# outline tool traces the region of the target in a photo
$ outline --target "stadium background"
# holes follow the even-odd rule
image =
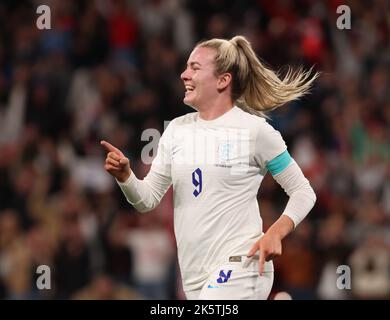
[[[314,209],[300,226],[284,242],[284,254],[276,260],[275,284],[272,294],[286,290],[295,299],[390,299],[390,172],[389,168],[390,76],[390,3],[385,1],[254,0],[250,1],[148,0],[21,1],[1,0],[0,5],[0,299],[183,299],[172,228],[172,192],[168,192],[160,206],[147,215],[139,215],[125,201],[114,181],[103,169],[105,154],[98,141],[103,138],[125,151],[137,176],[143,177],[149,168],[140,162],[141,149],[149,142],[141,140],[141,132],[149,127],[163,131],[163,122],[192,110],[181,103],[184,89],[179,77],[191,49],[201,39],[242,34],[250,39],[258,55],[275,69],[302,65],[323,72],[309,96],[271,113],[272,123],[283,135],[293,156],[301,166],[316,191],[318,199]],[[279,216],[288,198],[269,174],[262,185],[258,196],[266,228]],[[347,4],[352,12],[352,30],[336,29],[336,7]],[[38,30],[36,7],[47,3],[51,9],[52,30]],[[52,290],[37,290],[37,266],[43,264],[51,267]],[[337,290],[337,268],[340,264],[351,267],[351,290]]]

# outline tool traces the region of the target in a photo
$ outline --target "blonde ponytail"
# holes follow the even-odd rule
[[[232,85],[232,98],[236,105],[246,111],[260,116],[264,116],[266,112],[279,107],[291,101],[298,99],[308,93],[313,81],[320,75],[317,72],[312,75],[312,68],[305,72],[301,68],[295,71],[289,68],[287,73],[282,79],[272,70],[264,65],[257,57],[250,44],[246,38],[242,36],[235,36],[231,40],[213,39],[199,43],[196,47],[209,47],[214,49],[218,52],[215,58],[216,71],[216,75],[227,72],[232,73],[233,82]]]

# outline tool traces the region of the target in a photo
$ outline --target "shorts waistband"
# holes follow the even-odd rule
[[[237,255],[239,256],[229,256],[227,260],[228,260],[228,263],[239,263],[241,264],[243,268],[255,271],[258,271],[258,267],[259,255],[255,255],[249,258],[247,256],[243,256]],[[274,268],[272,260],[268,261],[266,261],[264,265],[264,272],[273,272]]]
[[[256,255],[254,256],[250,258],[249,258],[245,256],[231,256],[228,258],[228,262],[242,262],[247,259],[251,259],[253,260],[257,259],[258,261],[259,257],[260,256]]]

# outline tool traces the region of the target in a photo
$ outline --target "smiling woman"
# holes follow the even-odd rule
[[[237,36],[228,41],[223,39],[213,39],[199,43],[191,55],[189,61],[191,67],[191,60],[202,59],[205,63],[204,69],[207,71],[210,66],[210,62],[204,57],[205,55],[212,59],[211,64],[212,72],[216,75],[223,77],[219,79],[225,84],[218,88],[220,93],[227,88],[227,86],[230,82],[229,94],[232,100],[240,107],[246,111],[254,114],[263,115],[263,112],[269,111],[301,97],[307,93],[313,81],[318,77],[318,73],[312,74],[312,70],[305,72],[299,69],[295,71],[290,68],[284,78],[280,79],[274,71],[268,68],[258,59],[249,42],[243,36]],[[202,53],[198,51],[206,48],[207,51]]]
[[[226,78],[222,78],[225,82],[215,83],[214,66],[214,61],[215,51],[210,48],[196,48],[191,54],[187,64],[187,67],[181,76],[185,86],[186,90],[184,99],[184,103],[197,109],[201,108],[205,110],[215,110],[215,106],[226,106],[226,104],[221,101],[216,101],[215,97],[218,96],[219,91],[226,90]],[[223,95],[219,95],[219,100],[224,99],[224,101],[227,97]],[[229,74],[228,77],[232,77]]]
[[[160,140],[157,155],[147,176],[141,181],[131,172],[129,161],[119,149],[104,141],[101,142],[108,152],[106,160],[105,169],[114,176],[127,199],[139,212],[146,212],[156,207],[169,187],[173,184],[174,196],[174,220],[179,262],[185,291],[187,299],[268,299],[273,283],[273,258],[282,254],[282,239],[301,222],[313,207],[316,197],[310,185],[297,164],[291,157],[279,132],[265,121],[264,112],[274,109],[307,93],[318,73],[310,78],[311,72],[291,71],[282,79],[261,63],[244,37],[238,36],[230,40],[214,39],[198,44],[189,57],[186,68],[181,75],[185,88],[184,103],[192,107],[197,111],[175,119],[169,125]],[[290,197],[282,216],[264,233],[257,198],[258,189],[268,170]],[[193,159],[206,159],[197,155],[214,154],[205,161]]]

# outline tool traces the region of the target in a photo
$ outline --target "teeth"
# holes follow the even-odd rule
[[[185,87],[187,91],[193,91],[194,89],[194,87],[189,85],[186,85]]]

